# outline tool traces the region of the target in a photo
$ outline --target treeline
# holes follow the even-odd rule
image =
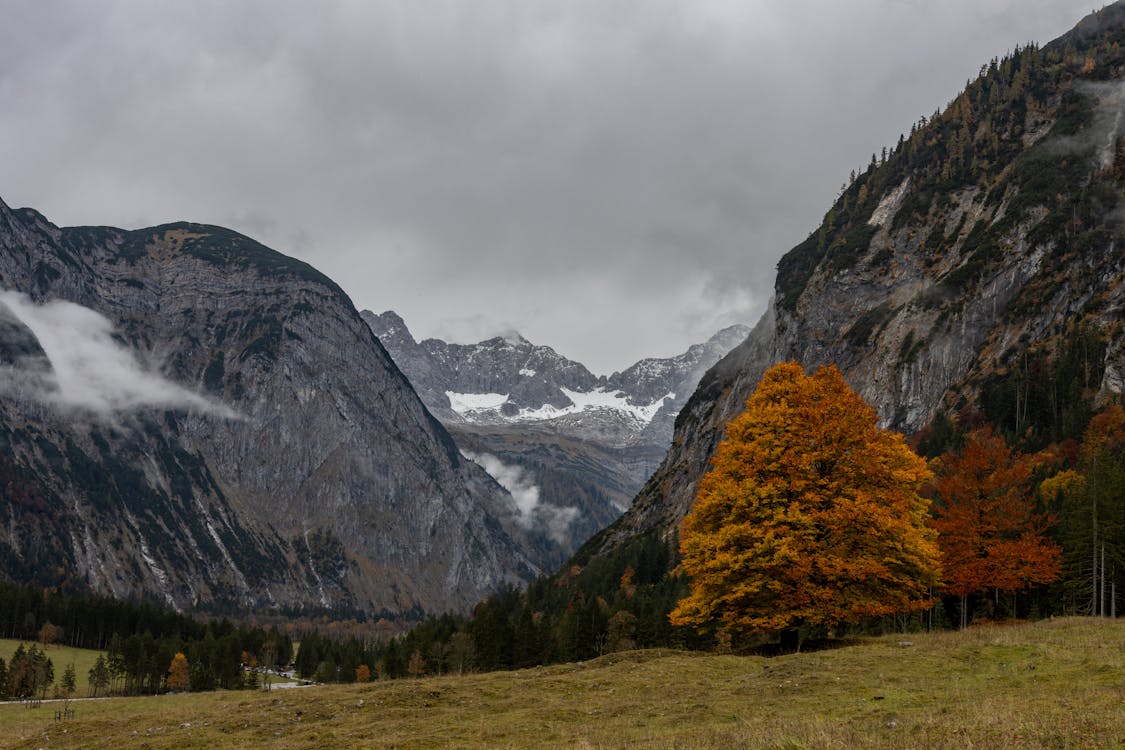
[[[354,638],[341,641],[324,638],[314,632],[303,636],[295,663],[299,676],[323,682],[380,679],[524,668],[544,664],[585,660],[613,651],[655,647],[704,648],[712,641],[689,628],[673,627],[666,615],[688,589],[684,578],[669,574],[673,553],[666,543],[653,535],[629,541],[611,555],[591,558],[551,578],[540,579],[523,592],[509,587],[478,605],[469,617],[450,615],[429,618],[407,633],[379,644]]]
[[[227,619],[205,622],[152,604],[120,601],[98,595],[77,595],[0,582],[0,635],[33,643],[29,650],[21,646],[5,666],[8,679],[0,681],[0,695],[29,698],[37,691],[44,695],[54,682],[53,666],[35,642],[45,647],[55,643],[107,652],[86,675],[78,675],[77,680],[88,680],[90,694],[112,692],[130,694],[159,692],[167,689],[198,690],[251,688],[258,685],[262,671],[291,663],[294,649],[291,637],[275,627],[267,629],[236,624]],[[34,689],[15,681],[16,666],[33,657]],[[182,684],[168,683],[169,673],[178,654],[187,667]],[[77,685],[56,686],[73,693]]]
[[[1116,615],[1125,611],[1125,410],[1114,404],[1093,417],[1078,438],[1024,453],[976,412],[953,419],[943,415],[915,438],[915,449],[930,457],[935,479],[927,489],[946,564],[944,587],[935,591],[935,607],[908,617],[873,619],[835,632],[875,633],[906,629],[959,627],[979,619],[1038,618],[1056,615]],[[639,536],[607,555],[577,554],[570,569],[533,583],[526,592],[507,589],[480,603],[469,618],[449,616],[429,619],[410,632],[381,645],[327,643],[304,641],[297,661],[303,677],[352,681],[360,665],[368,665],[371,675],[385,678],[517,668],[587,659],[611,652],[639,648],[731,648],[729,637],[670,625],[667,615],[688,591],[687,580],[675,572],[676,552],[658,536]],[[804,632],[804,638],[824,637],[828,632]]]

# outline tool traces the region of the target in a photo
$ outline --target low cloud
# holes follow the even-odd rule
[[[113,323],[96,311],[71,302],[56,300],[39,306],[22,293],[0,290],[0,310],[5,307],[33,333],[50,363],[48,370],[27,360],[7,368],[0,378],[0,388],[61,409],[88,413],[103,418],[142,408],[174,409],[206,413],[226,418],[238,417],[231,409],[171,381],[141,363],[133,351],[116,338]]]
[[[516,522],[526,529],[542,531],[558,544],[567,544],[569,527],[578,514],[578,508],[556,506],[540,501],[540,489],[521,467],[504,463],[493,454],[462,451],[462,455],[480,466],[511,494],[516,506]]]
[[[1091,121],[1075,135],[1056,137],[1050,141],[1049,146],[1055,154],[1087,154],[1092,152],[1100,168],[1107,169],[1113,166],[1117,153],[1118,142],[1125,133],[1125,82],[1079,82],[1075,87],[1078,92],[1095,99]]]

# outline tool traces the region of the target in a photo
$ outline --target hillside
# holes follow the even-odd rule
[[[467,608],[501,584],[520,584],[536,575],[544,546],[517,523],[514,500],[475,464],[462,458],[447,432],[429,413],[338,286],[313,268],[222,227],[181,223],[131,231],[105,227],[58,228],[32,209],[11,210],[0,201],[0,481],[0,577],[23,583],[131,597],[149,596],[181,609],[328,611],[396,616]]]
[[[765,368],[781,360],[796,360],[809,369],[828,362],[839,366],[853,388],[878,410],[883,425],[910,434],[942,415],[988,420],[1004,434],[1029,449],[1078,436],[1095,408],[1120,397],[1125,382],[1121,330],[1125,269],[1121,204],[1125,185],[1125,123],[1121,116],[1125,81],[1125,5],[1118,2],[1083,20],[1073,31],[1043,47],[1029,46],[982,65],[981,74],[943,110],[924,118],[848,182],[820,225],[780,260],[772,304],[747,340],[708,372],[678,418],[672,448],[626,515],[588,545],[582,556],[609,550],[639,534],[673,539],[728,420],[741,410]]]
[[[811,747],[894,748],[912,747],[1105,748],[1118,746],[1125,735],[1125,713],[1119,709],[1125,677],[1125,628],[1107,621],[1067,619],[1033,624],[976,627],[959,633],[893,635],[861,640],[829,650],[778,657],[709,655],[662,650],[615,653],[590,662],[514,672],[444,677],[258,693],[224,692],[76,703],[76,718],[61,724],[52,722],[53,704],[30,710],[18,705],[0,705],[0,748],[111,748],[143,744],[151,749],[227,747],[302,748],[366,747],[425,748],[563,747],[746,748]]]

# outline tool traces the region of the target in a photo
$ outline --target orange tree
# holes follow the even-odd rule
[[[1038,458],[1013,451],[1002,438],[986,426],[969,433],[961,450],[944,456],[935,462],[937,476],[932,488],[935,515],[933,525],[939,533],[945,591],[961,598],[961,626],[968,623],[968,597],[979,592],[1014,592],[1058,579],[1061,569],[1061,549],[1045,535],[1055,519],[1038,509],[1032,489],[1033,475]]]
[[[189,689],[190,683],[190,673],[188,661],[183,653],[176,653],[169,666],[165,682],[167,689],[174,691],[185,691]]]
[[[919,487],[931,476],[925,463],[906,446],[901,435],[878,428],[876,412],[848,386],[835,366],[822,367],[808,377],[797,363],[787,362],[767,370],[743,413],[731,420],[680,530],[682,569],[691,579],[690,593],[669,616],[673,624],[722,629],[739,634],[780,632],[790,637],[801,624],[828,626],[929,608],[931,587],[938,579],[938,551],[928,524],[929,501],[919,495]]]

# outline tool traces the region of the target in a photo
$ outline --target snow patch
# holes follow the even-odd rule
[[[521,409],[516,419],[522,421],[547,420],[597,409],[611,409],[622,412],[645,424],[649,423],[667,400],[676,398],[674,393],[669,393],[647,405],[633,405],[628,402],[628,397],[620,390],[608,391],[603,386],[588,392],[573,391],[560,386],[560,391],[572,402],[571,406],[560,408],[548,404],[536,409]]]
[[[508,401],[508,394],[482,393],[459,393],[447,390],[445,393],[450,403],[450,408],[455,412],[464,416],[467,412],[481,410],[497,410]]]
[[[526,377],[534,377],[537,373],[537,371],[533,369],[524,368],[519,370],[519,375]]]
[[[516,415],[509,417],[500,414],[499,410],[508,402],[509,394],[445,392],[452,410],[458,414],[466,417],[490,411],[489,417],[518,422],[544,421],[601,409],[610,409],[621,413],[643,424],[649,424],[667,400],[675,400],[675,393],[670,392],[646,405],[630,404],[627,395],[619,390],[608,390],[603,386],[587,392],[575,391],[560,386],[560,391],[572,404],[561,408],[548,404],[534,408],[527,407],[520,409]]]

